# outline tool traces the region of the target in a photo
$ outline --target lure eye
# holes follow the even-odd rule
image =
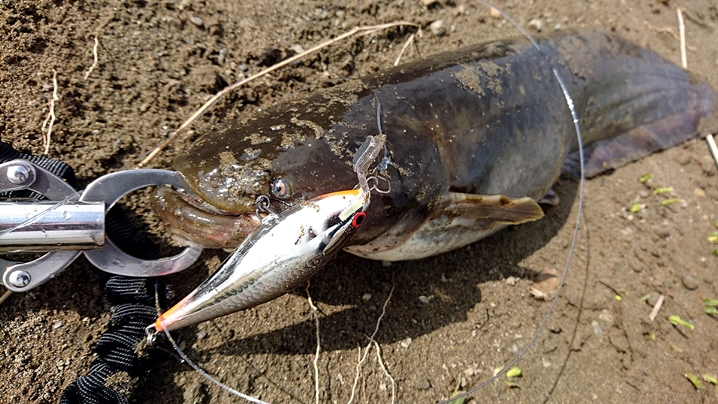
[[[288,183],[282,179],[274,180],[270,186],[270,192],[274,197],[279,198],[285,198],[289,196],[290,191]]]
[[[352,227],[356,229],[357,228],[362,224],[366,216],[366,213],[362,212],[360,212],[355,215],[354,216],[352,220]]]

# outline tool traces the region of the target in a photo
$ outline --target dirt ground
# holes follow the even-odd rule
[[[0,139],[23,151],[39,154],[44,150],[42,126],[53,90],[53,69],[57,70],[58,100],[49,156],[71,164],[83,182],[134,165],[217,90],[283,58],[357,26],[400,20],[415,22],[425,28],[402,60],[493,39],[518,35],[516,29],[475,1],[349,0],[333,6],[321,1],[211,1],[189,0],[47,1],[1,0],[0,5]],[[636,402],[718,402],[718,390],[708,382],[698,390],[683,375],[718,374],[718,320],[703,313],[703,298],[718,298],[717,258],[708,239],[718,221],[718,176],[704,140],[695,140],[587,182],[585,212],[575,257],[564,291],[544,331],[520,364],[523,375],[512,389],[499,381],[472,395],[468,402]],[[394,292],[376,337],[387,369],[396,383],[396,402],[435,402],[482,382],[527,344],[550,304],[531,297],[528,291],[543,270],[563,271],[577,211],[577,182],[565,181],[557,190],[562,202],[540,221],[509,229],[482,242],[433,258],[387,266],[343,254],[312,281],[309,291],[320,309],[321,354],[318,363],[321,403],[349,402],[355,376],[358,346],[365,346],[392,287]],[[29,293],[11,296],[0,308],[0,402],[57,402],[63,387],[89,370],[93,347],[108,320],[94,270],[81,258],[55,279]],[[314,402],[315,324],[303,289],[257,308],[183,331],[185,352],[211,374],[239,390],[271,402]],[[718,3],[714,0],[672,1],[581,0],[562,7],[550,0],[496,2],[524,27],[537,18],[544,32],[587,27],[611,29],[680,63],[679,41],[650,27],[670,27],[678,33],[676,6],[684,7],[693,17],[686,20],[689,70],[718,90]],[[170,168],[174,153],[240,114],[275,103],[294,91],[310,91],[331,80],[363,75],[390,66],[414,29],[393,29],[343,42],[247,86],[226,98],[151,164],[155,168]],[[210,384],[185,365],[170,357],[148,376],[136,399],[138,403],[241,402]],[[390,403],[393,386],[372,352],[366,360],[353,402]],[[170,280],[179,298],[219,265],[226,252],[207,251],[201,264]],[[149,212],[148,193],[136,193],[124,203],[160,242],[163,230]],[[659,293],[667,299],[654,322],[647,318]],[[668,315],[677,315],[695,325],[693,330],[669,324]],[[97,66],[84,81],[83,77],[93,61],[94,37],[99,41]],[[636,197],[646,207],[634,215],[628,211]],[[434,33],[428,24],[441,19],[445,33]],[[673,193],[653,195],[657,187],[673,187]],[[663,207],[661,200],[680,197],[680,201]],[[638,180],[648,172],[654,177],[647,185]]]

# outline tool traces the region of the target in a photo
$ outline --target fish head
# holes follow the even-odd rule
[[[313,122],[301,121],[302,114],[290,106],[279,113],[266,114],[261,113],[233,125],[225,131],[206,135],[175,160],[175,169],[185,176],[190,189],[183,191],[164,188],[160,190],[156,199],[156,210],[163,221],[168,224],[171,232],[184,243],[210,248],[234,248],[261,223],[257,213],[257,198],[265,196],[271,211],[280,212],[297,203],[339,190],[353,188],[358,182],[352,163],[353,152],[361,145],[360,141],[349,144],[331,139],[332,123],[329,119],[321,121],[315,113]]]

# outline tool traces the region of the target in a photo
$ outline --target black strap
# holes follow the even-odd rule
[[[88,374],[79,377],[64,389],[60,400],[60,404],[120,404],[129,403],[138,384],[145,380],[148,372],[157,358],[144,354],[138,354],[137,346],[145,339],[145,327],[155,322],[157,315],[155,300],[155,290],[159,291],[160,304],[164,307],[170,294],[168,285],[160,278],[133,278],[100,272],[100,287],[105,297],[107,309],[113,313],[109,321],[108,327],[95,346],[96,359],[92,363]],[[115,206],[108,214],[105,221],[107,235],[122,249],[133,255],[146,259],[158,258],[158,248],[141,232],[131,226],[124,212]],[[64,179],[77,190],[74,172],[67,164],[51,159],[33,156],[16,151],[8,144],[0,142],[0,163],[19,158],[29,161]],[[41,195],[26,191],[14,191],[0,195],[0,197],[27,198],[42,199]]]

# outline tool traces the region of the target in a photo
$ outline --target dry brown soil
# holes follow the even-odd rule
[[[217,90],[291,54],[300,46],[305,49],[356,26],[403,19],[423,25],[423,34],[404,56],[405,60],[487,40],[518,35],[514,27],[470,0],[440,0],[427,7],[421,0],[347,0],[333,8],[323,1],[145,0],[87,1],[1,0],[0,5],[0,139],[23,151],[39,154],[43,149],[42,125],[51,98],[53,69],[57,71],[59,97],[49,156],[71,163],[85,183],[107,172],[130,168]],[[582,231],[564,293],[538,341],[520,363],[523,374],[513,389],[497,382],[473,395],[470,402],[637,402],[717,402],[715,385],[696,390],[683,374],[718,373],[718,320],[703,313],[702,297],[718,298],[717,262],[707,238],[717,228],[718,176],[704,140],[696,140],[588,181]],[[507,230],[489,239],[438,257],[388,266],[343,254],[312,281],[310,292],[320,309],[321,355],[318,362],[321,403],[349,402],[359,346],[365,346],[393,284],[395,289],[377,336],[384,363],[395,381],[397,403],[434,402],[486,379],[529,341],[550,304],[530,297],[529,288],[542,270],[563,270],[577,210],[577,182],[565,181],[557,190],[563,202],[540,221]],[[88,371],[94,345],[108,321],[95,271],[82,258],[56,278],[29,293],[14,295],[0,307],[0,402],[56,402],[64,386]],[[271,402],[314,402],[313,358],[316,346],[315,328],[304,291],[297,291],[266,305],[182,332],[185,351],[209,372],[231,386]],[[610,0],[563,2],[540,0],[497,2],[522,26],[540,18],[543,31],[587,27],[613,30],[679,63],[679,41],[646,25],[677,28],[676,6],[685,7],[702,25],[687,19],[688,69],[718,89],[718,12],[716,0]],[[187,148],[196,137],[224,125],[235,116],[274,103],[294,91],[309,91],[332,80],[363,75],[391,65],[413,29],[393,29],[343,42],[256,82],[227,97],[151,164],[168,169],[177,150]],[[147,377],[136,401],[156,403],[240,401],[209,384],[187,366],[169,358]],[[391,399],[391,382],[370,353],[353,402],[388,403]],[[193,287],[227,255],[221,251],[207,251],[201,264],[171,280],[179,297]],[[137,193],[124,204],[149,231],[161,235],[162,227],[151,218],[147,194]],[[666,302],[653,323],[648,318],[652,307],[640,297],[665,294]],[[94,37],[99,39],[99,64],[86,81],[82,77],[91,64]],[[673,313],[694,324],[695,330],[672,326],[665,318]],[[637,197],[646,208],[630,217],[627,209]],[[443,19],[445,35],[435,35],[428,26]],[[673,186],[671,194],[655,196],[652,189]],[[681,280],[691,275],[697,289],[689,290]],[[637,180],[646,172],[654,176],[647,186]],[[665,207],[660,202],[672,196],[681,200]]]

